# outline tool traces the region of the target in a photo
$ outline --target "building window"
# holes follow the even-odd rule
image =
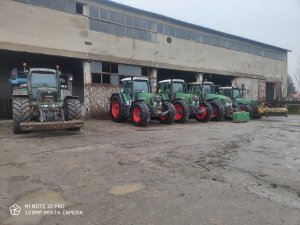
[[[99,19],[100,15],[100,13],[98,12],[100,12],[99,8],[94,6],[90,6],[89,9],[89,16],[94,18]]]
[[[82,3],[76,2],[76,14],[79,14],[84,15],[84,4]]]
[[[77,12],[76,11],[76,3],[74,1],[70,0],[65,0],[65,11],[73,13]]]

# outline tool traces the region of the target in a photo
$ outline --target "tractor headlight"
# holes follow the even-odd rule
[[[231,107],[232,106],[232,102],[233,101],[230,100],[226,101],[225,105],[228,107]]]

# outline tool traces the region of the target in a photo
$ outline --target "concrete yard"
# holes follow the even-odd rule
[[[152,225],[197,225],[201,224],[218,225],[254,225],[271,224],[300,225],[300,116],[291,116],[287,118],[265,118],[247,123],[237,124],[226,121],[201,124],[191,120],[186,124],[163,125],[153,121],[148,128],[138,128],[129,123],[119,124],[110,121],[90,120],[80,132],[57,131],[53,132],[40,132],[18,135],[12,134],[12,121],[0,121],[0,225],[12,224],[21,225],[37,224],[50,225]],[[14,204],[21,206],[20,215],[10,215],[9,207]]]

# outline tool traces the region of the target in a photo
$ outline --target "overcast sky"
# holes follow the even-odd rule
[[[137,0],[113,0],[116,2],[153,12],[195,24],[258,41],[291,50],[292,52],[288,54],[288,61],[289,65],[288,71],[293,77],[296,73],[297,61],[300,56],[300,0],[184,0],[153,0],[149,1]]]

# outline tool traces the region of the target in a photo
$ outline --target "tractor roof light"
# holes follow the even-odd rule
[[[26,67],[27,67],[27,63],[24,62],[22,65],[23,65],[24,72],[27,72]]]

